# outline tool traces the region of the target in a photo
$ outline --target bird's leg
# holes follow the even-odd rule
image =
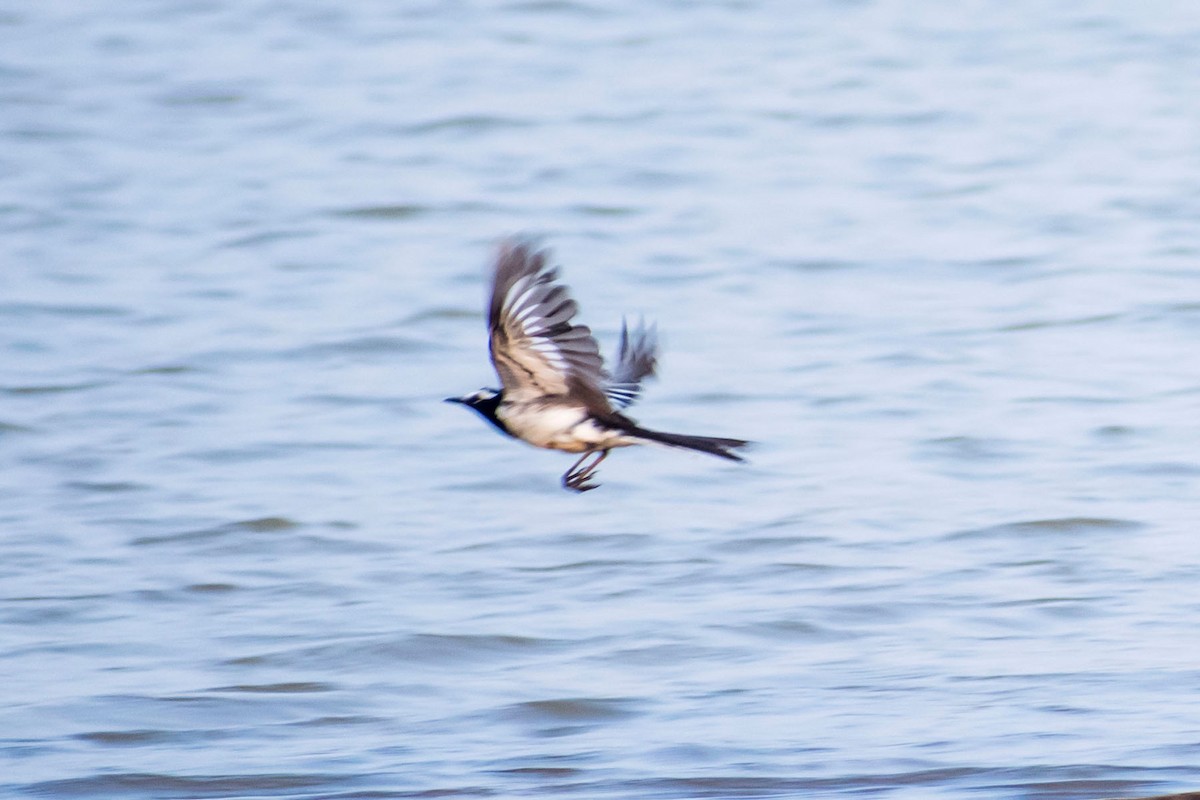
[[[577,487],[574,484],[576,480],[576,471],[584,461],[592,455],[592,451],[585,451],[583,455],[573,464],[563,476],[562,481],[564,488],[573,489]]]
[[[597,484],[586,481],[608,454],[608,449],[603,450],[586,452],[563,476],[563,487],[580,492],[584,492],[596,488]],[[598,453],[598,457],[585,467],[581,467],[588,458]]]
[[[578,478],[581,479],[591,475],[603,460],[607,457],[609,450],[605,449],[600,451],[598,457],[585,469],[578,474]]]

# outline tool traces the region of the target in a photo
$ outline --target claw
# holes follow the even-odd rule
[[[581,493],[597,488],[600,485],[590,480],[591,474],[585,474],[573,473],[564,476],[563,483],[564,488]]]
[[[564,488],[576,491],[581,493],[598,487],[600,485],[589,480],[594,474],[598,465],[607,456],[608,450],[590,451],[584,454],[563,477],[563,484]],[[581,466],[596,452],[600,454],[585,467]]]

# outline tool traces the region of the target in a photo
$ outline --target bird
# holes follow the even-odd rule
[[[641,396],[643,380],[655,375],[659,352],[656,326],[640,321],[632,330],[623,319],[615,366],[611,374],[605,369],[598,344],[589,327],[573,322],[579,308],[550,259],[550,252],[528,237],[512,237],[501,242],[495,260],[490,300],[487,307],[490,358],[502,385],[444,400],[471,408],[502,433],[537,447],[582,455],[562,477],[563,488],[581,493],[596,488],[595,470],[613,448],[651,444],[696,451],[738,462],[745,460],[735,451],[749,446],[748,440],[668,433],[644,428],[622,412]]]

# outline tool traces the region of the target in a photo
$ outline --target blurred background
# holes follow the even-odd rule
[[[1200,789],[1200,502],[1200,226],[1200,6],[1170,2],[500,0],[71,2],[0,3],[0,791],[43,798],[692,797],[1092,798]],[[615,452],[586,496],[559,489],[569,458],[512,442],[441,398],[493,385],[482,315],[489,259],[499,238],[522,230],[545,237],[608,354],[624,313],[657,319],[666,341],[661,373],[633,414],[651,428],[756,439],[748,466],[647,448]]]

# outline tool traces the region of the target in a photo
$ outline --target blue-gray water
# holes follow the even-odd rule
[[[1093,798],[1200,789],[1200,7],[1172,2],[451,2],[56,2],[0,4],[0,793],[43,798],[694,797]],[[662,377],[634,411],[649,427],[757,439],[749,466],[662,450],[620,450],[601,467],[599,491],[569,496],[557,484],[570,459],[510,442],[441,398],[493,384],[481,318],[486,262],[497,239],[516,230],[543,233],[608,353],[624,313],[657,318],[666,338]]]

